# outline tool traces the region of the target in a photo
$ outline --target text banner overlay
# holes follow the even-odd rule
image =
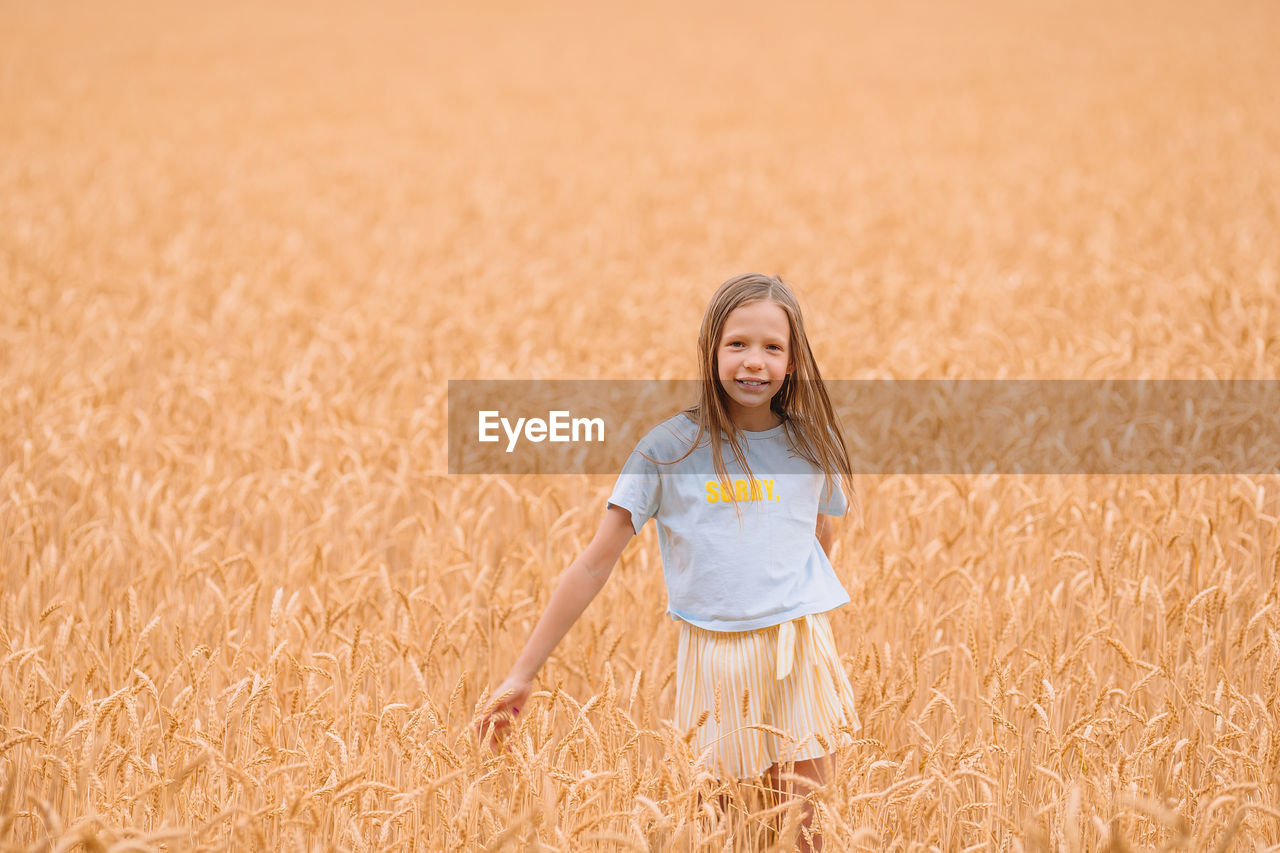
[[[824,383],[846,439],[855,474],[1280,474],[1280,380],[837,380]],[[637,443],[650,429],[697,401],[698,383],[690,380],[450,380],[448,391],[448,472],[460,474],[616,474]]]

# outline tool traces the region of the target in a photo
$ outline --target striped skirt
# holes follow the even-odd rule
[[[693,732],[691,744],[714,773],[721,778],[757,778],[772,765],[822,757],[851,742],[850,732],[862,727],[854,709],[853,689],[839,659],[827,615],[821,612],[768,628],[741,632],[713,632],[682,622],[677,655],[676,724],[681,732]]]

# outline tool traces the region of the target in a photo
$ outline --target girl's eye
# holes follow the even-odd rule
[[[782,347],[778,345],[770,345],[769,348],[776,351],[780,352],[782,351]]]

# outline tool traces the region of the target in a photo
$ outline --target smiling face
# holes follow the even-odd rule
[[[770,300],[760,300],[736,307],[727,317],[716,350],[718,380],[728,396],[729,415],[740,429],[759,432],[776,426],[782,421],[770,408],[771,399],[781,390],[784,381],[792,369],[790,325],[787,313],[780,305]]]

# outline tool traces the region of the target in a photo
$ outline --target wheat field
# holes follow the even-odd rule
[[[1280,378],[1280,98],[1280,7],[1266,1],[896,3],[543,3],[37,3],[0,3],[0,850],[12,851],[291,850],[790,850],[798,814],[703,774],[671,717],[675,647],[652,524],[628,548],[610,582],[550,660],[505,752],[484,749],[470,726],[477,708],[514,658],[561,572],[595,531],[611,476],[450,476],[445,471],[447,379],[691,377],[700,312],[718,282],[744,271],[778,272],[798,288],[823,374],[837,378]],[[854,601],[831,616],[864,725],[819,804],[829,850],[1280,850],[1280,478],[1260,475],[1095,476],[1063,475],[859,476],[861,515],[842,524],[833,561]]]

